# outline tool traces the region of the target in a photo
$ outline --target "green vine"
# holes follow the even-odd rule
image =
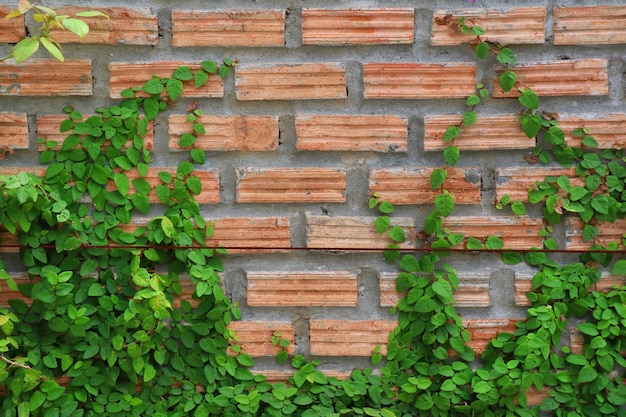
[[[626,260],[613,261],[611,254],[621,242],[612,242],[568,265],[559,265],[542,251],[504,252],[503,261],[511,265],[523,261],[535,267],[526,321],[517,322],[514,333],[501,333],[491,341],[479,359],[469,344],[469,334],[454,306],[454,291],[458,289],[458,272],[444,261],[459,247],[477,250],[505,250],[503,240],[493,235],[483,239],[450,232],[443,223],[454,211],[454,195],[446,189],[447,167],[456,165],[461,155],[454,139],[477,120],[477,106],[490,95],[482,83],[468,99],[461,123],[448,128],[444,135],[444,165],[433,170],[430,183],[438,194],[418,236],[427,250],[419,256],[400,252],[399,245],[405,238],[403,230],[393,224],[393,205],[373,195],[369,207],[380,211],[375,227],[393,241],[384,256],[401,270],[396,282],[398,291],[406,294],[390,312],[397,313],[398,326],[390,335],[385,356],[378,347],[372,356],[373,369],[354,370],[348,380],[328,376],[318,369],[321,362],[287,354],[288,341],[276,332],[270,342],[280,348],[276,360],[290,363],[295,371],[286,383],[270,383],[249,371],[255,361],[238,346],[238,337],[227,325],[241,314],[222,290],[218,273],[224,269],[217,255],[225,250],[205,246],[214,226],[202,217],[194,197],[202,192],[202,181],[194,174],[196,165],[206,163],[206,153],[193,145],[204,130],[201,111],[191,106],[188,111],[189,131],[180,137],[180,146],[190,154],[175,170],[154,171],[145,139],[152,120],[178,100],[186,83],[200,87],[217,75],[226,78],[236,63],[226,59],[220,64],[204,60],[197,69],[179,67],[167,78],[154,77],[142,86],[123,91],[121,103],[101,108],[88,117],[69,107],[59,129],[67,135],[62,144],[47,140],[40,160],[47,168],[43,178],[27,172],[0,176],[0,224],[17,239],[29,282],[15,281],[0,263],[0,278],[24,297],[9,300],[10,308],[0,308],[0,403],[3,416],[81,417],[86,416],[326,416],[359,415],[391,417],[428,416],[536,416],[543,412],[559,416],[626,416],[625,358],[622,353],[626,342],[626,286],[603,293],[593,290],[601,275],[598,265],[609,267],[614,275],[626,276]],[[624,189],[626,174],[622,149],[596,150],[595,140],[584,128],[573,132],[582,139],[582,147],[568,146],[556,117],[540,113],[536,93],[516,84],[513,50],[481,39],[485,31],[468,19],[447,16],[440,22],[476,36],[472,44],[479,60],[493,53],[503,66],[498,83],[503,90],[519,90],[521,128],[530,139],[539,136],[548,146],[533,152],[539,161],[573,167],[584,185],[572,185],[568,177],[546,178],[529,190],[529,203],[542,205],[546,226],[543,232],[545,249],[556,249],[549,224],[559,223],[564,212],[576,213],[585,224],[584,239],[593,242],[599,223],[624,218]],[[579,352],[561,344],[562,335],[574,326],[582,334],[583,344]],[[525,214],[524,204],[503,197],[497,207],[509,206],[514,214]],[[528,390],[546,392],[540,404],[528,403]],[[143,224],[132,223],[135,212],[153,216]],[[182,288],[187,279],[193,284],[191,298]]]

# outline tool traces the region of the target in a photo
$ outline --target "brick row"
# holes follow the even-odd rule
[[[235,330],[238,340],[232,343],[240,345],[242,353],[246,353],[253,357],[274,356],[283,348],[278,346],[274,346],[271,342],[275,332],[280,332],[281,338],[289,340],[290,344],[286,349],[289,354],[294,354],[294,330],[292,324],[288,322],[272,321],[233,321],[228,324],[229,329]],[[235,353],[230,351],[231,354]]]
[[[358,297],[357,280],[356,274],[346,271],[317,271],[283,272],[249,271],[247,275],[247,305],[258,307],[314,306],[337,307],[356,306]]]
[[[565,222],[566,230],[565,234],[566,240],[566,249],[571,250],[587,250],[593,245],[598,244],[606,246],[609,242],[614,242],[619,244],[619,248],[623,250],[626,246],[623,244],[624,234],[626,227],[626,219],[618,219],[613,223],[600,223],[595,225],[598,229],[598,236],[591,241],[584,241],[583,236],[583,230],[584,224],[580,219],[572,217],[568,217]]]
[[[24,38],[26,34],[25,21],[24,16],[20,16],[10,19],[5,19],[5,16],[9,14],[12,8],[5,6],[0,6],[0,42],[15,43]]]
[[[93,95],[92,82],[92,73],[91,60],[68,59],[61,63],[55,60],[41,59],[34,59],[19,65],[6,62],[0,62],[0,96],[89,96]]]
[[[554,12],[554,45],[594,45],[621,44],[626,43],[626,11],[622,5],[606,6],[555,7]]]
[[[563,176],[569,177],[572,187],[576,185],[580,186],[584,186],[584,179],[577,176],[574,168],[546,167],[508,167],[504,168],[497,168],[495,171],[496,193],[496,201],[500,201],[505,195],[509,195],[512,201],[518,200],[522,202],[528,202],[528,192],[535,187],[536,183],[544,181],[548,176],[558,177]]]
[[[302,13],[302,44],[307,45],[347,45],[394,44],[412,44],[414,40],[414,9],[395,8],[377,9],[323,9],[303,8]]]
[[[582,147],[582,137],[573,137],[572,133],[575,129],[584,128],[589,129],[589,134],[595,138],[598,143],[598,148],[602,149],[619,148],[624,148],[626,145],[626,114],[622,113],[616,113],[614,114],[602,114],[591,117],[566,115],[559,118],[559,126],[565,133],[565,140],[569,146],[578,147]]]
[[[464,271],[459,274],[459,289],[454,293],[455,307],[463,307],[482,308],[491,306],[490,293],[490,275],[479,272],[474,272]],[[380,303],[380,307],[387,307],[396,306],[399,299],[407,294],[405,293],[398,293],[396,289],[396,281],[397,273],[381,272],[379,277]]]
[[[542,218],[537,219],[525,216],[508,217],[502,216],[493,216],[489,217],[477,216],[451,216],[444,219],[443,227],[449,229],[453,233],[460,233],[466,236],[466,238],[473,237],[480,239],[485,239],[489,236],[495,236],[500,238],[504,243],[504,248],[515,249],[525,249],[535,247],[542,247],[542,237],[538,235],[543,226]]]
[[[457,10],[436,11],[433,16],[431,36],[433,46],[441,46],[458,45],[462,43],[468,43],[474,40],[475,36],[463,34],[459,30],[455,30],[446,24],[437,23],[446,19],[446,15],[451,15],[455,18],[465,17],[485,29],[486,33],[482,38],[488,41],[506,44],[541,44],[545,42],[546,9],[542,7],[527,7],[507,10],[465,9]]]
[[[396,204],[419,204],[432,203],[440,190],[433,191],[429,181],[433,168],[388,168],[386,169],[371,169],[370,174],[370,194],[380,194],[380,199]],[[446,188],[454,197],[457,204],[478,204],[481,200],[481,177],[479,169],[475,168],[447,168]]]
[[[8,148],[9,149],[27,149],[29,146],[29,142],[28,121],[27,114],[22,113],[0,112],[0,149]]]

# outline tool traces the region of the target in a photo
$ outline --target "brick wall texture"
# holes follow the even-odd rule
[[[205,187],[198,197],[204,217],[216,221],[212,241],[228,248],[223,276],[226,293],[242,307],[242,321],[231,324],[240,336],[243,350],[260,359],[255,368],[279,380],[289,375],[269,357],[277,352],[269,341],[276,330],[293,343],[289,352],[325,358],[322,368],[334,375],[345,375],[354,366],[363,366],[377,345],[384,345],[396,322],[387,309],[398,301],[393,266],[384,263],[382,251],[389,242],[374,231],[375,214],[368,209],[368,199],[374,192],[397,205],[394,222],[406,232],[405,250],[411,250],[435,195],[429,187],[430,172],[442,164],[443,134],[447,126],[460,122],[466,96],[474,92],[476,84],[483,81],[494,94],[480,110],[479,121],[455,140],[462,153],[458,166],[449,170],[447,183],[458,204],[455,213],[445,221],[445,228],[476,237],[500,236],[507,247],[523,249],[541,245],[539,210],[530,209],[525,217],[494,209],[494,202],[506,194],[525,202],[529,186],[548,175],[576,177],[571,169],[529,165],[525,158],[537,143],[527,138],[518,126],[516,99],[492,85],[498,66],[493,57],[477,63],[469,45],[470,38],[434,22],[447,14],[470,17],[486,28],[488,40],[513,44],[519,60],[514,67],[520,81],[541,96],[542,109],[559,113],[569,142],[573,128],[588,127],[603,147],[626,145],[625,79],[626,45],[626,9],[621,1],[598,1],[542,0],[523,2],[487,0],[472,4],[462,0],[376,2],[367,0],[245,2],[230,0],[175,2],[145,0],[134,2],[94,0],[87,7],[108,13],[110,20],[89,19],[91,34],[83,40],[59,32],[67,59],[61,64],[41,51],[28,63],[0,62],[0,146],[14,151],[0,162],[0,175],[26,170],[39,173],[37,137],[63,141],[58,129],[62,107],[70,105],[87,115],[100,105],[114,102],[124,89],[147,81],[154,74],[167,76],[179,65],[197,66],[204,59],[234,58],[238,62],[235,74],[223,80],[216,77],[200,90],[186,85],[179,105],[156,119],[146,138],[155,158],[147,181],[156,180],[158,170],[174,169],[185,156],[177,144],[185,128],[185,107],[193,103],[204,112],[205,133],[199,136],[196,145],[209,153],[198,173]],[[532,271],[525,266],[507,267],[495,254],[460,254],[451,260],[459,272],[460,286],[455,298],[478,351],[500,330],[512,329],[513,321],[523,316]],[[28,31],[29,19],[2,19],[17,2],[0,0],[0,52],[3,56]],[[569,219],[555,236],[564,249],[586,249],[578,222]],[[600,241],[622,236],[626,224],[600,225]],[[71,13],[85,9],[84,2],[50,1],[45,3]],[[616,280],[608,275],[599,287],[607,287]],[[2,304],[12,293],[2,287]],[[17,249],[5,246],[0,252],[13,254]]]

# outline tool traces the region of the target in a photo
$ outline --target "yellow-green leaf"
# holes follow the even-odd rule
[[[39,47],[39,40],[35,38],[26,38],[18,42],[14,48],[13,52],[13,56],[17,63],[21,63],[25,61],[37,51]]]
[[[41,43],[48,51],[53,57],[62,62],[64,61],[64,57],[61,51],[54,43],[50,42],[47,38],[43,37],[39,39]]]

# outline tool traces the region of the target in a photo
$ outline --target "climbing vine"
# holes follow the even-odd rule
[[[23,296],[9,301],[10,308],[0,308],[0,398],[3,416],[79,417],[84,416],[320,416],[361,415],[391,417],[412,416],[535,416],[544,411],[559,416],[624,416],[626,401],[624,344],[626,340],[626,288],[616,288],[604,293],[593,290],[601,275],[598,266],[609,267],[614,275],[626,275],[626,260],[613,261],[611,253],[625,241],[599,246],[576,262],[562,266],[541,251],[505,252],[502,260],[510,265],[523,261],[535,267],[527,319],[518,323],[514,333],[500,333],[477,359],[453,300],[459,274],[445,261],[456,247],[478,250],[506,250],[504,242],[497,235],[481,239],[452,232],[444,227],[444,219],[454,212],[454,195],[446,189],[447,168],[457,164],[461,154],[454,140],[478,119],[477,106],[491,95],[483,83],[468,98],[461,124],[448,127],[443,137],[445,164],[433,170],[430,185],[438,194],[418,236],[427,250],[419,256],[398,249],[405,238],[403,230],[393,224],[394,206],[373,195],[369,207],[380,211],[375,228],[393,241],[384,258],[400,267],[396,289],[404,295],[393,309],[399,324],[390,335],[385,356],[377,348],[371,362],[380,369],[353,370],[350,379],[340,380],[318,370],[321,361],[287,354],[288,341],[276,332],[270,342],[281,348],[277,360],[290,363],[295,371],[287,383],[268,383],[265,376],[252,374],[253,358],[242,352],[236,335],[227,325],[241,313],[223,292],[218,274],[223,268],[218,256],[224,250],[205,246],[214,225],[201,216],[195,197],[202,192],[202,182],[195,174],[196,165],[205,163],[206,153],[194,146],[197,136],[205,133],[201,111],[191,106],[187,113],[188,132],[180,136],[180,146],[190,152],[175,170],[153,169],[146,137],[153,119],[176,103],[185,85],[200,87],[218,77],[227,77],[236,63],[227,59],[222,62],[204,61],[196,67],[179,67],[168,77],[154,77],[143,85],[123,91],[120,103],[96,109],[94,115],[85,115],[68,106],[59,130],[67,136],[61,143],[45,140],[40,162],[47,167],[43,177],[27,172],[0,176],[0,224],[17,239],[29,282],[19,284],[0,266],[0,278]],[[493,54],[503,67],[498,78],[502,90],[518,89],[521,128],[530,139],[538,136],[548,145],[534,150],[537,161],[573,167],[580,180],[574,184],[566,175],[537,182],[529,192],[529,204],[541,204],[546,224],[542,233],[545,249],[557,248],[549,233],[565,212],[580,216],[585,240],[593,243],[600,223],[625,218],[624,193],[626,171],[622,149],[596,150],[597,142],[584,127],[575,131],[583,146],[568,145],[557,118],[539,112],[538,95],[518,83],[513,68],[516,58],[511,49],[482,39],[485,31],[468,19],[447,16],[439,22],[475,36],[472,45],[479,60]],[[574,325],[585,340],[579,352],[561,344],[562,335]],[[504,197],[496,206],[520,215],[527,211],[523,203]],[[527,390],[545,391],[545,399],[538,405],[528,404]],[[150,217],[141,223],[132,222],[134,212]]]

